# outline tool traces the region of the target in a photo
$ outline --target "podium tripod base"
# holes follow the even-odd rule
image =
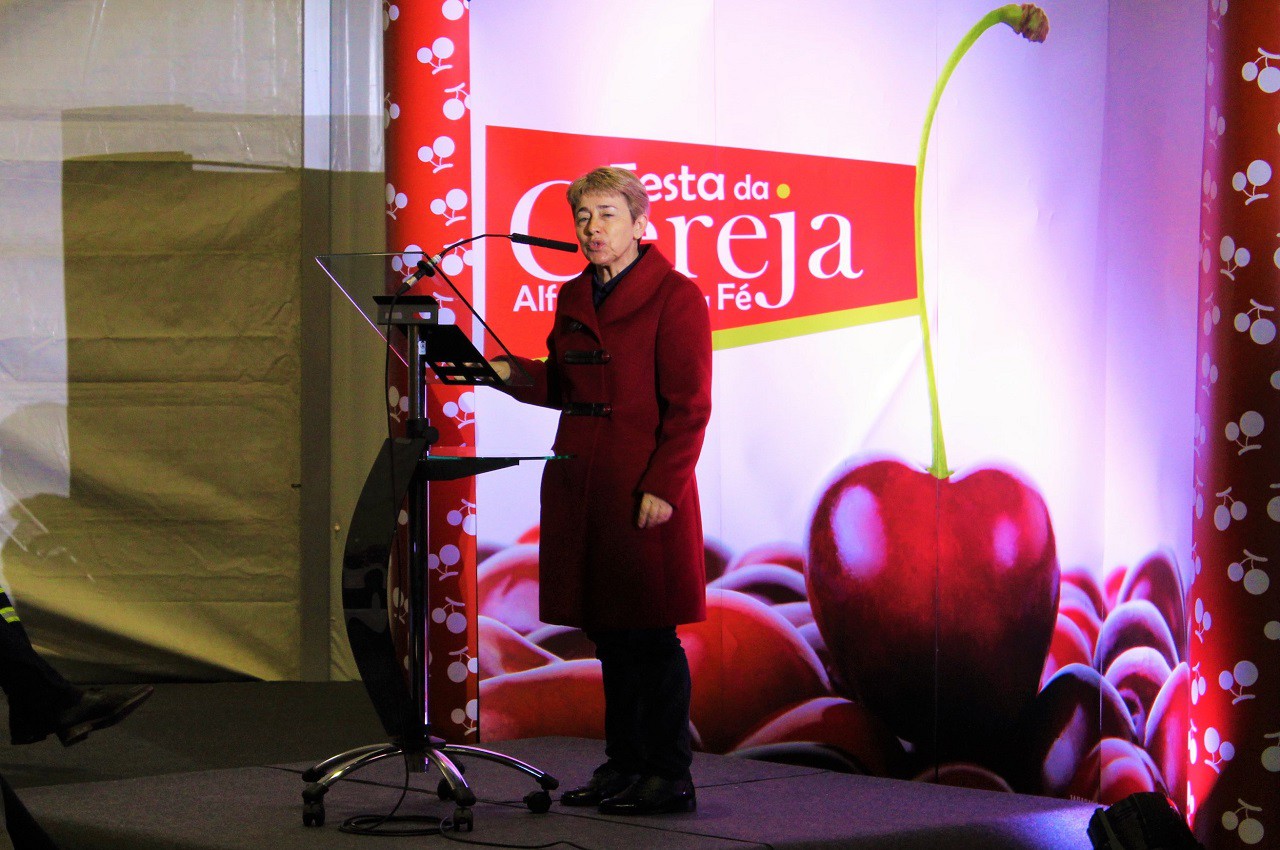
[[[455,830],[470,831],[473,823],[472,808],[477,798],[463,775],[463,765],[454,761],[450,756],[484,759],[522,772],[535,779],[540,788],[524,796],[524,802],[532,813],[544,813],[550,809],[550,792],[560,785],[555,777],[514,757],[495,751],[468,745],[443,743],[436,739],[426,744],[421,751],[411,751],[396,743],[369,745],[344,752],[323,760],[304,772],[301,777],[307,784],[303,791],[303,822],[305,826],[322,826],[325,819],[324,796],[332,785],[354,772],[378,761],[402,755],[414,772],[424,772],[433,768],[443,775],[436,790],[440,800],[453,800],[457,805],[449,824]]]

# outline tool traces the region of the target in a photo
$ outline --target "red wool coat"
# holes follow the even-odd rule
[[[574,458],[546,463],[541,484],[540,565],[540,618],[545,622],[593,629],[662,627],[705,620],[705,564],[698,492],[694,474],[711,408],[711,343],[708,310],[702,293],[651,245],[597,310],[593,305],[591,268],[561,288],[545,361],[516,358],[534,378],[534,386],[507,390],[522,401],[566,410],[566,406],[608,405],[609,416],[561,414],[554,451]],[[647,491],[674,506],[672,518],[655,528],[638,529],[635,523],[640,496]]]

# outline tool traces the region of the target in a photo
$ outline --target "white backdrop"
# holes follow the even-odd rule
[[[1205,11],[1197,4],[1047,2],[1051,34],[1044,45],[1031,45],[1003,26],[988,32],[960,64],[937,111],[926,174],[924,239],[926,279],[937,320],[935,350],[950,466],[959,473],[983,465],[1013,466],[1031,479],[1049,502],[1063,566],[1081,564],[1100,574],[1160,547],[1174,548],[1185,566],[1189,543],[1190,442],[1194,370],[1195,278]],[[591,3],[559,0],[543,3],[489,2],[471,12],[474,123],[914,164],[930,90],[950,50],[991,5],[977,2],[828,3],[720,2]],[[801,543],[821,484],[851,457],[886,451],[924,466],[929,460],[928,413],[917,323],[906,319],[716,352],[715,415],[699,473],[708,535],[737,552],[768,540]],[[536,471],[486,476],[480,480],[481,539],[506,544],[536,520]],[[555,416],[484,396],[480,441],[550,441]],[[477,201],[484,199],[482,164],[475,171]]]

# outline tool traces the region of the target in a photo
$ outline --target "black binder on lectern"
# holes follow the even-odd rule
[[[377,326],[384,329],[389,325],[404,328],[410,325],[418,325],[424,340],[426,364],[441,384],[481,385],[498,386],[505,383],[477,349],[463,329],[455,324],[439,324],[439,303],[435,297],[427,295],[374,295],[373,300],[377,306]]]

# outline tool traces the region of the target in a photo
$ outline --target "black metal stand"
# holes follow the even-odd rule
[[[430,609],[426,561],[428,551],[426,521],[427,488],[430,481],[452,480],[518,464],[522,457],[441,457],[428,454],[434,434],[425,421],[425,379],[426,335],[434,325],[434,315],[429,320],[405,322],[410,382],[409,437],[386,440],[364,484],[348,530],[343,566],[343,601],[349,640],[364,684],[391,742],[361,747],[323,760],[303,773],[303,824],[320,827],[325,819],[324,796],[332,785],[365,766],[400,754],[411,773],[435,769],[443,776],[436,790],[440,798],[457,803],[451,822],[453,829],[470,831],[476,797],[452,757],[477,757],[529,774],[540,786],[523,799],[533,813],[547,812],[551,802],[549,792],[560,785],[555,777],[506,754],[473,746],[447,743],[432,735],[427,719],[426,644],[426,614]],[[397,532],[396,516],[408,498],[409,650],[409,681],[406,685],[391,636],[388,604],[388,575],[390,556]]]

